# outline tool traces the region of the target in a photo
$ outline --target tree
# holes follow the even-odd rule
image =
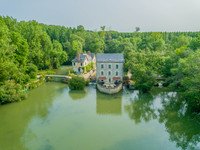
[[[139,32],[140,31],[140,27],[136,27],[135,30],[135,32]]]
[[[13,81],[6,81],[4,85],[0,87],[0,104],[10,103],[13,102],[20,101],[24,99],[26,95],[22,91],[21,85],[17,84]]]
[[[125,66],[125,67],[129,69],[129,72],[130,70],[132,74],[132,78],[135,82],[135,87],[143,92],[147,92],[151,90],[151,89],[155,84],[155,77],[154,72],[152,68],[154,67],[152,63],[149,63],[148,54],[146,55],[145,53],[137,52],[131,51],[133,52],[128,53],[130,60],[129,58]]]
[[[119,49],[120,41],[119,41],[115,39],[112,40],[108,41],[107,40],[106,47],[106,48],[104,52],[107,53],[117,53]]]
[[[173,68],[172,77],[170,78],[171,80],[171,84],[169,85],[173,88],[177,89],[181,92],[183,93],[183,99],[185,99],[187,101],[189,109],[192,111],[200,112],[199,105],[200,107],[200,89],[199,85],[200,73],[200,50],[199,50],[194,53],[193,53],[186,58],[182,58],[179,60],[177,68]]]
[[[86,84],[86,83],[83,77],[76,76],[72,76],[72,80],[71,78],[68,83],[69,84],[69,88],[72,90],[80,90],[84,89],[84,88]]]
[[[104,31],[105,31],[105,26],[101,26],[101,30]]]
[[[89,44],[89,50],[90,48],[91,52],[98,53],[103,53],[105,48],[105,43],[103,39],[99,37],[98,33],[93,33],[92,36],[92,38]]]
[[[21,67],[21,65],[25,66],[27,62],[27,58],[29,54],[29,46],[27,42],[19,33],[15,32],[11,32],[11,40],[14,50],[14,54],[16,62],[17,64],[18,62]]]
[[[189,45],[190,48],[194,50],[200,49],[200,36],[196,38],[194,38],[192,39]]]

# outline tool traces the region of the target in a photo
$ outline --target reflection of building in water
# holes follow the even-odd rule
[[[97,91],[97,97],[96,106],[96,110],[97,114],[106,114],[121,115],[122,110],[121,105],[122,107],[122,92],[118,93],[119,94],[111,95],[103,94]]]

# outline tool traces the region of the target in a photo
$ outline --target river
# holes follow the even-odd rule
[[[20,102],[0,106],[0,150],[88,150],[165,150],[200,149],[200,127],[199,122],[186,112],[184,104],[179,102],[177,94],[173,92],[168,92],[159,88],[155,89],[149,94],[141,94],[137,91],[131,91],[126,88],[121,92],[112,96],[100,93],[95,89],[95,85],[91,85],[87,87],[82,91],[71,91],[67,84],[55,82],[48,82],[39,87],[28,92],[28,98]]]

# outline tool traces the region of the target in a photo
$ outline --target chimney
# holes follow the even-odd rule
[[[77,53],[77,60],[80,60],[80,55],[81,54]]]
[[[87,51],[87,53],[90,57],[91,56],[91,52],[89,51]]]

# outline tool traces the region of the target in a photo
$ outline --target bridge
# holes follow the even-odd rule
[[[71,76],[61,75],[44,75],[47,77],[53,77],[60,78],[71,79]],[[43,75],[37,75],[37,78],[39,78]]]

